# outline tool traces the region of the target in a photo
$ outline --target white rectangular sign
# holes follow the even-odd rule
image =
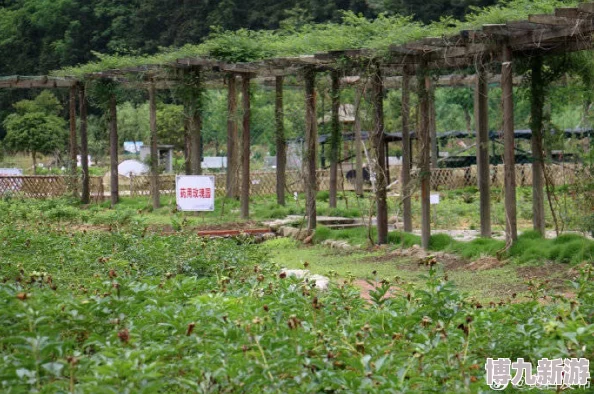
[[[215,203],[215,176],[196,176],[178,175],[176,178],[176,197],[177,209],[180,211],[214,211]]]
[[[440,195],[438,194],[430,194],[430,203],[431,205],[435,205],[440,203]]]

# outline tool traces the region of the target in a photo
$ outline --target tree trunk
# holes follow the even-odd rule
[[[158,209],[160,206],[159,173],[158,168],[159,161],[157,143],[157,133],[156,100],[156,94],[154,82],[150,84],[149,91],[149,104],[150,126],[150,132],[151,138],[150,151],[151,161],[150,165],[151,177],[151,192],[153,205],[153,209]]]
[[[242,149],[242,177],[241,200],[241,215],[242,219],[248,219],[249,217],[250,176],[250,117],[251,113],[250,106],[250,76],[243,74],[242,79],[243,118]]]
[[[501,77],[503,116],[504,150],[504,174],[505,196],[506,226],[506,240],[508,247],[517,240],[516,190],[515,169],[514,113],[512,59],[511,48],[507,47],[503,51],[503,59]]]
[[[110,138],[110,173],[111,203],[112,209],[119,201],[119,190],[118,167],[118,139],[117,116],[117,106],[115,94],[111,94],[109,101],[109,116]]]
[[[305,80],[305,148],[303,164],[303,172],[305,180],[306,205],[307,227],[308,234],[310,234],[315,230],[317,222],[316,201],[317,188],[316,167],[317,130],[316,107],[315,78],[315,71],[310,68],[305,70],[304,78]]]
[[[330,174],[329,197],[329,204],[330,208],[336,208],[337,204],[337,188],[338,166],[340,143],[339,109],[340,105],[339,76],[338,71],[334,70],[331,73],[331,79],[332,89],[331,93],[332,97],[331,112],[331,127],[330,150]]]
[[[533,228],[544,236],[545,234],[545,224],[544,195],[543,188],[544,178],[543,174],[544,168],[543,141],[543,113],[545,97],[545,88],[542,73],[543,60],[541,56],[531,57],[531,118],[530,125],[532,133],[531,143],[533,160],[532,165],[533,216]]]
[[[403,208],[403,226],[405,232],[412,232],[412,224],[411,201],[410,195],[411,191],[411,179],[410,175],[411,165],[411,145],[409,125],[410,113],[410,77],[406,72],[403,74],[402,91],[402,156],[401,189]]]
[[[84,85],[81,85],[79,89],[80,135],[80,152],[81,158],[82,180],[82,189],[81,202],[84,204],[90,204],[90,181],[88,157],[88,145],[87,122],[87,103]]]
[[[376,218],[377,222],[378,244],[386,244],[388,239],[387,195],[386,174],[386,170],[385,166],[386,162],[384,136],[383,86],[383,80],[380,67],[376,63],[372,79],[373,87],[374,123],[372,138],[373,148],[375,157],[373,161],[376,180],[376,201],[377,211]]]
[[[277,204],[285,206],[285,196],[286,180],[285,176],[287,156],[286,155],[286,143],[284,131],[284,120],[283,97],[283,76],[277,76],[276,79],[275,115],[276,125],[276,151],[277,155],[276,172],[276,184]]]

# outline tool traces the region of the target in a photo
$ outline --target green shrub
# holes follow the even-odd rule
[[[454,241],[452,237],[446,234],[436,234],[431,236],[429,244],[429,249],[437,251],[441,251],[445,250],[450,247]]]

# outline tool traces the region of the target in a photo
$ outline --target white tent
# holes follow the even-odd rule
[[[149,172],[149,167],[145,164],[137,160],[126,160],[118,165],[118,174],[128,177],[131,175],[138,175],[145,174]]]

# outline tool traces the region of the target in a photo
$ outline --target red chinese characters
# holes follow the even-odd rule
[[[184,199],[195,198],[210,199],[212,195],[212,189],[210,188],[180,188],[180,198]]]

